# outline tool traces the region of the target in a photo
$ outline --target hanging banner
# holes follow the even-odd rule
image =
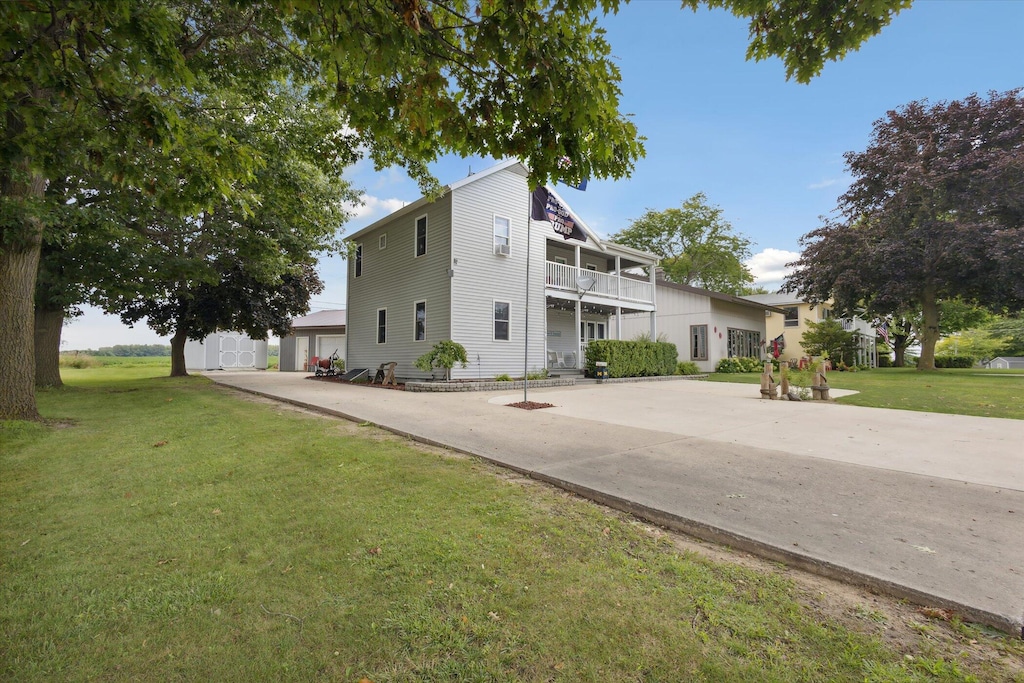
[[[587,238],[585,234],[575,221],[568,210],[555,196],[542,186],[532,192],[531,217],[535,220],[550,222],[555,232],[562,235],[565,240],[574,239],[585,242]]]

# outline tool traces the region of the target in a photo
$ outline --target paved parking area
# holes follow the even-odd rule
[[[1022,634],[1024,613],[1024,421],[920,413],[818,403],[760,400],[757,386],[686,381],[597,385],[529,390],[529,399],[556,404],[552,409],[525,411],[505,405],[523,398],[522,392],[422,394],[312,381],[297,373],[263,372],[207,372],[216,382],[360,421],[369,421],[400,434],[477,455],[661,524],[827,575],[859,583],[918,602],[956,609],[968,618]]]

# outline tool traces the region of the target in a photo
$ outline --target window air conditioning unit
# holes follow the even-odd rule
[[[495,252],[497,255],[508,256],[510,253],[510,246],[507,244],[500,244],[495,246]]]
[[[772,313],[770,310],[765,310],[765,317],[771,317]]]

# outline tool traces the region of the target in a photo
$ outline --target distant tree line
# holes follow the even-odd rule
[[[144,344],[130,344],[128,345],[116,345],[108,347],[102,347],[96,350],[91,349],[82,351],[77,351],[71,352],[79,354],[102,357],[150,357],[171,356],[171,348],[169,345],[153,344],[148,345]]]

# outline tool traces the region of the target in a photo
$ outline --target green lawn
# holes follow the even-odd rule
[[[728,681],[912,681],[1013,680],[1024,647],[984,630],[958,624],[949,647],[937,647],[934,632],[947,627],[920,617],[920,639],[892,646],[821,614],[781,572],[713,562],[616,513],[475,461],[417,447],[378,430],[245,400],[200,378],[159,378],[166,368],[113,366],[64,372],[68,388],[40,392],[39,403],[48,424],[0,422],[0,679],[7,681],[180,680],[239,681]],[[886,618],[864,606],[877,634]],[[990,659],[961,655],[981,646],[994,655]]]
[[[908,368],[885,368],[859,372],[833,372],[828,374],[829,387],[855,390],[860,393],[837,399],[838,403],[875,407],[1017,419],[1024,419],[1024,371],[1012,370],[953,369],[922,372]],[[756,373],[734,374],[714,373],[708,379],[715,381],[759,384],[760,375]]]

